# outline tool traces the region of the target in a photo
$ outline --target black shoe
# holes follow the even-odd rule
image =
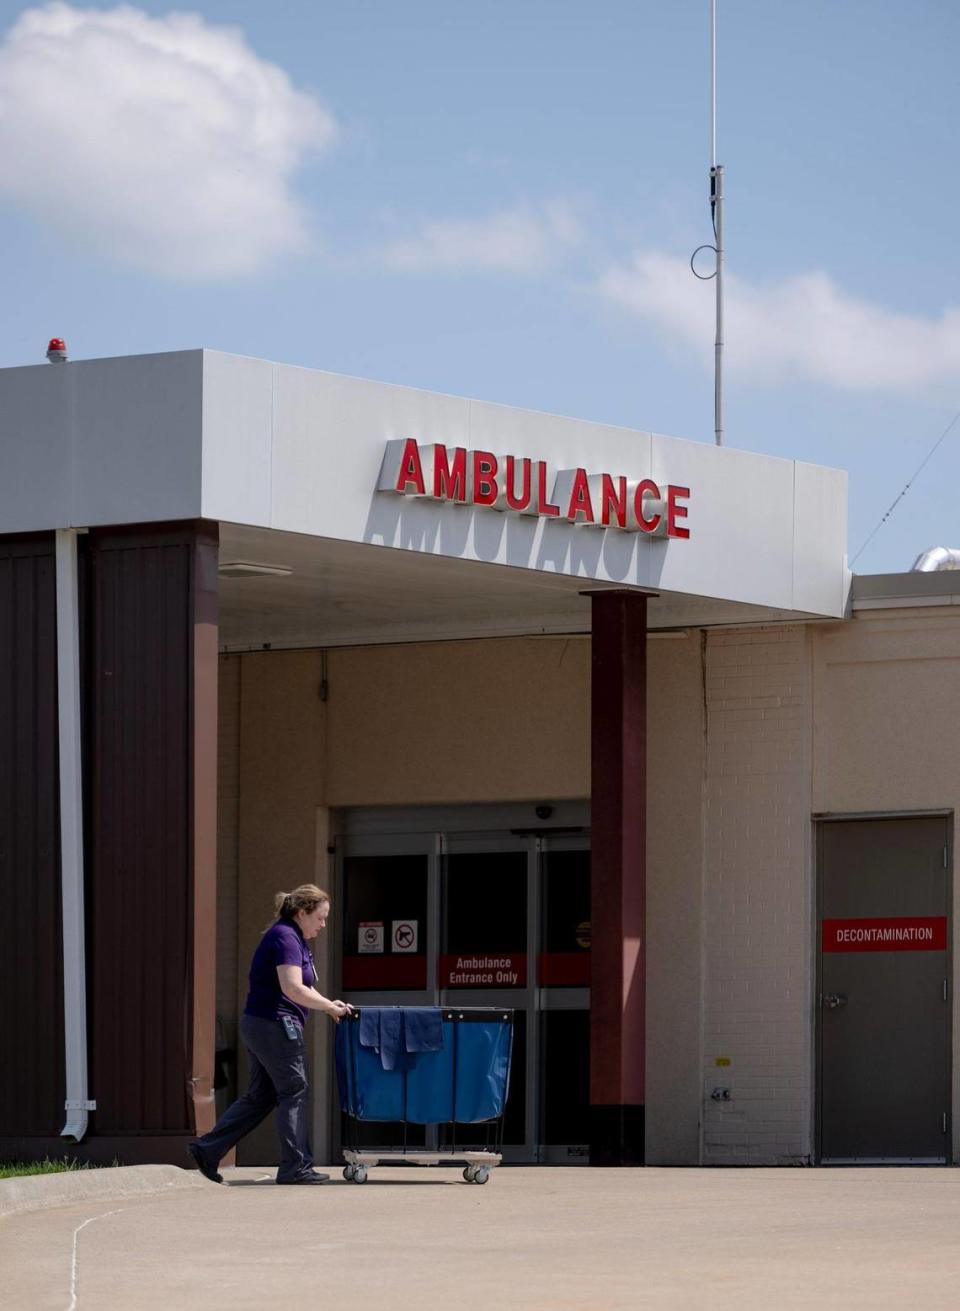
[[[223,1184],[223,1177],[214,1166],[209,1163],[198,1143],[192,1142],[187,1144],[187,1150],[195,1162],[198,1169],[209,1181],[218,1184]]]
[[[328,1182],[331,1176],[317,1171],[310,1171],[308,1173],[285,1180],[277,1180],[277,1184],[292,1185],[305,1185],[322,1184]]]

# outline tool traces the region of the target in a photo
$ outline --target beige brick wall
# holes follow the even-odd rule
[[[816,733],[814,767],[814,810],[818,813],[953,808],[960,806],[960,776],[957,769],[957,746],[960,729],[960,607],[858,613],[852,623],[825,626],[815,632]]]
[[[811,689],[809,632],[800,626],[710,634],[706,648],[705,683],[708,727],[705,796],[704,901],[703,1160],[706,1164],[780,1163],[807,1159],[811,1151],[812,1077],[811,975],[812,971],[810,832]],[[712,1101],[712,1088],[730,1088],[730,1102]]]
[[[548,798],[559,800],[589,795],[589,708],[590,642],[579,638],[523,638],[344,649],[330,652],[327,754],[328,803],[332,806],[445,804]]]
[[[647,1008],[646,1123],[647,1162],[652,1165],[693,1164],[698,1162],[700,1129],[701,945],[703,831],[701,803],[705,747],[701,633],[694,632],[648,642]]]

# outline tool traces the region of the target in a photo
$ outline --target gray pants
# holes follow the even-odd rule
[[[309,1089],[306,1071],[306,1048],[302,1028],[298,1021],[299,1040],[289,1038],[281,1021],[242,1015],[240,1022],[240,1033],[249,1055],[250,1077],[248,1090],[228,1108],[212,1130],[196,1141],[211,1162],[219,1162],[229,1149],[250,1132],[276,1107],[280,1154],[277,1182],[286,1182],[309,1171],[313,1166],[309,1129]]]

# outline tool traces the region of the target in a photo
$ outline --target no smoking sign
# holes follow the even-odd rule
[[[384,927],[383,922],[366,921],[359,924],[358,939],[358,953],[363,954],[379,954],[384,952]]]
[[[414,920],[392,921],[392,950],[396,953],[416,953],[418,948],[418,922]]]

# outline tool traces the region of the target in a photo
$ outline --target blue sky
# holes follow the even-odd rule
[[[49,335],[66,336],[73,358],[204,346],[712,441],[712,285],[696,283],[685,266],[693,246],[709,240],[709,0],[489,0],[482,6],[435,0],[301,0],[183,5],[144,3],[122,9],[0,3],[0,235],[4,264],[0,365],[39,361]],[[960,7],[951,0],[720,0],[719,157],[727,172],[728,304],[727,444],[849,469],[851,556],[960,407],[955,55],[960,48]],[[960,479],[960,422],[855,567],[862,573],[905,569],[927,545],[960,545],[955,487]]]

